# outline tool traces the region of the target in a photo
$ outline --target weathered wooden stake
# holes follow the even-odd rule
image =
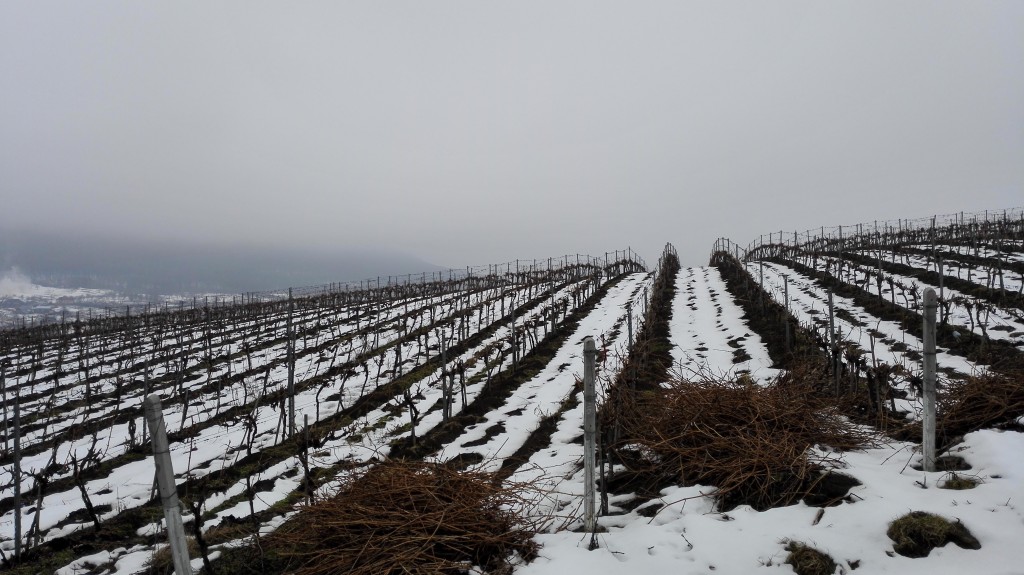
[[[442,399],[443,403],[442,410],[442,417],[446,422],[451,415],[451,390],[449,384],[449,377],[447,365],[447,351],[444,330],[442,326],[440,340],[440,348],[442,368],[441,375]]]
[[[937,300],[935,292],[932,288],[925,288],[923,296],[924,301],[923,368],[923,435],[922,446],[924,471],[935,471],[936,397],[936,316]]]
[[[149,379],[148,360],[144,360],[144,376],[143,380],[144,390],[143,397],[146,398],[149,394]],[[143,445],[147,442],[148,436],[148,426],[143,424],[142,429],[142,440],[141,444]]]
[[[296,430],[295,411],[295,401],[294,378],[295,367],[294,354],[295,341],[293,323],[293,310],[294,304],[292,296],[292,288],[289,288],[288,310],[287,323],[287,337],[288,389],[288,413],[289,437],[293,436]]]
[[[628,349],[632,350],[633,344],[633,329],[632,306],[632,302],[630,301],[626,303],[627,318],[628,340]]]
[[[552,274],[551,281],[551,299],[550,303],[551,319],[551,331],[554,332],[557,328],[557,315],[555,299],[556,287],[556,283]]]
[[[584,531],[594,534],[596,530],[595,499],[595,466],[596,444],[596,408],[595,369],[597,350],[593,338],[588,336],[584,341],[584,488]],[[592,538],[591,543],[591,548],[596,547],[596,540]]]
[[[307,506],[313,503],[310,487],[312,479],[308,476],[308,452],[310,444],[309,423],[309,414],[304,412],[303,444],[303,455],[305,463],[307,475],[306,480],[307,484],[306,489],[306,495],[305,499]]]
[[[941,302],[944,297],[944,265],[941,255],[938,260],[939,289],[939,298]],[[945,322],[944,312],[942,312],[942,318],[940,318],[940,321]]]
[[[176,575],[192,575],[191,568],[180,511],[180,506],[176,488],[163,416],[160,396],[154,393],[144,399],[144,405],[147,423],[151,431],[156,477],[166,522],[174,567]]]
[[[514,300],[512,301],[510,312],[510,319],[509,324],[512,352],[512,374],[516,373],[518,361],[518,349],[516,333],[515,313],[514,304]]]
[[[22,530],[21,519],[21,485],[20,420],[20,387],[15,385],[14,406],[13,404],[14,418],[13,424],[14,430],[13,469],[14,497],[14,525],[15,561],[20,560],[21,550],[21,534]]]
[[[836,395],[839,395],[840,387],[839,389],[840,381],[838,365],[838,359],[836,335],[834,325],[834,306],[833,293],[830,287],[828,291],[829,321],[830,351],[830,358],[836,389]]]
[[[10,448],[9,441],[10,434],[7,413],[6,392],[5,365],[0,361],[0,397],[2,397],[2,411],[4,415],[4,445],[3,454],[6,457]]]
[[[788,314],[784,319],[785,329],[785,343],[787,352],[791,350],[791,336]],[[787,314],[791,313],[789,300],[788,287],[788,275],[783,275],[784,283],[784,296],[785,306]]]

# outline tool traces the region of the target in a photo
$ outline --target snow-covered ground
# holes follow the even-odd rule
[[[960,491],[937,488],[949,474],[944,472],[923,473],[907,465],[917,458],[910,443],[889,442],[877,448],[845,453],[845,473],[862,482],[850,492],[853,501],[822,509],[810,507],[802,503],[761,512],[742,506],[726,513],[717,512],[707,494],[714,486],[672,487],[650,505],[664,506],[652,519],[635,511],[598,518],[606,532],[597,534],[598,549],[588,550],[591,536],[566,529],[536,537],[543,546],[539,558],[515,571],[521,575],[657,573],[705,574],[792,573],[792,567],[785,564],[787,542],[798,541],[828,554],[838,563],[837,573],[950,574],[1016,575],[1024,572],[1020,562],[1020,546],[1024,533],[1024,433],[981,431],[969,434],[955,451],[973,467],[963,474],[982,481],[975,489]],[[981,550],[966,550],[951,544],[933,550],[928,557],[911,559],[893,553],[893,542],[885,534],[890,522],[911,511],[924,511],[962,522],[981,543]],[[562,492],[571,494],[577,485],[562,485]]]
[[[907,372],[919,371],[918,361],[908,354],[921,352],[923,345],[920,339],[908,333],[896,322],[881,320],[866,312],[851,299],[833,294],[833,307],[837,312],[834,318],[834,324],[841,340],[853,343],[868,357],[873,359],[872,364],[881,363],[903,367]],[[764,272],[764,288],[777,302],[784,302],[787,282],[791,314],[803,325],[818,331],[824,340],[828,341],[828,293],[817,282],[788,267],[766,262],[763,266]],[[978,372],[978,366],[964,358],[939,349],[937,359],[940,368],[950,368],[964,375],[969,375]],[[748,264],[748,269],[756,279],[760,277],[760,269],[757,264]],[[855,319],[856,323],[843,318],[843,311]]]
[[[987,301],[964,293],[956,289],[927,283],[915,278],[882,270],[882,293],[885,298],[913,311],[921,313],[923,302],[923,289],[930,287],[948,303],[948,313],[943,312],[947,323],[979,336],[987,335],[990,339],[1000,340],[1024,347],[1024,313],[1014,308],[1002,308]],[[874,294],[879,276],[877,269],[847,262],[841,262],[843,281],[857,285]],[[840,267],[838,258],[820,257],[816,259],[819,271],[829,271],[835,275]]]
[[[38,284],[16,267],[0,272],[0,329],[43,323],[71,322],[77,317],[82,319],[106,317],[125,313],[127,307],[135,314],[148,310],[174,308],[180,305],[231,302],[240,294],[207,293],[167,294],[162,295],[125,293],[109,289],[85,288],[63,288]]]
[[[191,437],[171,444],[172,463],[182,480],[202,476],[234,464],[241,456],[262,451],[284,440],[284,404],[259,402],[259,397],[283,388],[288,378],[284,341],[253,358],[238,357],[185,388],[186,392],[211,381],[217,382],[227,373],[252,373],[249,377],[190,400],[191,411],[184,411],[184,403],[168,404],[163,412],[167,430],[191,429]],[[364,360],[361,373],[351,382],[339,375],[325,382],[327,386],[305,387],[300,382],[316,378],[321,371],[319,354],[302,352],[305,346],[296,346],[296,419],[300,426],[308,419],[310,425],[330,416],[394,377],[399,356],[403,370],[410,371],[428,360],[429,349],[439,350],[439,340],[460,341],[452,329],[456,323],[423,333],[424,346],[405,338],[400,355],[388,348],[406,328],[391,323],[410,309],[400,302],[377,314],[373,338],[346,338],[346,334],[354,328],[347,316],[339,318],[345,323],[332,334],[347,346],[343,352],[346,358],[354,356],[352,346],[359,343],[365,349],[382,349],[376,361]],[[152,483],[152,463],[146,459],[115,466],[106,475],[85,483],[93,506],[109,505],[111,510],[101,516],[102,521],[150,500]],[[51,449],[21,459],[24,471],[44,469],[49,461],[66,462],[72,453],[81,458],[96,444],[102,447],[93,460],[106,461],[122,456],[130,447],[132,422],[116,424],[92,437],[67,437]],[[349,427],[351,431],[318,451],[328,454],[312,460],[311,467],[326,467],[354,457],[367,458],[378,454],[393,426],[375,429],[354,444],[350,436],[361,426],[369,428],[391,416],[387,405],[380,407]],[[72,512],[85,507],[79,490],[73,486],[66,490],[46,493],[39,519],[39,528],[47,531],[44,540],[61,537],[89,523],[72,522],[58,528]],[[276,488],[270,493],[262,494],[256,512],[269,507],[298,487],[300,476],[282,477],[300,466],[297,458],[291,458],[262,471],[259,478],[274,478]],[[518,330],[547,315],[554,305],[571,304],[570,292],[577,284],[572,282],[516,319]],[[425,299],[412,308],[416,317],[443,317],[457,309],[452,303],[462,295]],[[468,360],[476,351],[508,337],[508,326],[502,325],[494,334],[459,357],[449,357],[449,369],[460,359]],[[439,398],[438,381],[441,367],[424,380],[422,404],[429,406]],[[470,314],[466,333],[475,334],[500,319],[499,314]],[[206,509],[213,509],[245,488],[243,482],[223,493],[209,497]],[[114,410],[138,407],[144,394],[138,388],[109,409]],[[221,410],[252,405],[233,419],[214,426],[209,424]],[[502,305],[511,310],[515,301],[525,302],[526,288],[501,293]],[[207,523],[211,529],[226,515],[248,515],[249,510],[227,509]],[[477,302],[499,310],[498,302],[480,292]],[[0,516],[0,527],[13,528],[12,511]],[[31,492],[35,484],[31,476],[22,477],[22,490]],[[105,412],[94,408],[77,423],[102,416]],[[439,422],[432,414],[420,422],[426,430]],[[71,469],[65,468],[51,475],[51,481],[69,476]],[[299,315],[296,330],[314,319]],[[485,367],[482,362],[467,372],[469,378]],[[66,426],[55,424],[48,429],[50,437]],[[13,464],[6,464],[0,470],[11,477]],[[478,385],[468,390],[470,399],[480,392]],[[14,381],[23,386],[29,385],[27,376]],[[140,436],[143,424],[140,420],[134,427]],[[22,518],[25,525],[34,519],[31,515]],[[228,357],[221,349],[212,355]],[[276,335],[284,337],[283,324]],[[75,424],[77,415],[66,419]],[[325,399],[333,393],[338,397],[332,400]]]
[[[560,519],[550,531],[535,537],[543,546],[538,559],[515,570],[518,574],[535,575],[650,573],[792,573],[792,567],[785,563],[787,542],[800,542],[831,555],[838,565],[836,572],[950,574],[975,573],[998,574],[1024,573],[1019,563],[1019,544],[1024,534],[1024,464],[1018,454],[1024,452],[1024,433],[989,431],[970,433],[953,451],[973,467],[961,474],[981,481],[974,490],[956,491],[937,488],[951,475],[944,472],[925,473],[912,467],[920,458],[915,445],[879,438],[879,447],[845,453],[842,472],[862,482],[851,490],[849,500],[825,509],[799,504],[758,512],[745,505],[723,514],[715,509],[711,496],[715,486],[671,487],[662,491],[661,497],[626,513],[614,503],[631,499],[631,493],[611,498],[612,514],[599,518],[598,548],[590,550],[590,535],[579,532],[583,488],[582,453],[562,454],[564,447],[542,451],[515,479],[535,479],[547,467],[565,471],[546,501],[550,504],[539,511]],[[671,330],[674,343],[722,337],[718,332],[746,333],[740,316],[730,311],[736,305],[722,288],[718,300],[729,300],[718,316],[709,294],[699,286],[718,275],[716,269],[698,268],[680,270]],[[893,553],[893,543],[885,534],[890,522],[911,511],[925,511],[963,522],[981,542],[982,550],[965,550],[950,544],[933,551],[927,558],[911,559]],[[713,373],[725,373],[734,368],[729,348],[717,354],[682,355],[682,359]],[[803,303],[811,282],[790,279],[790,299],[798,314],[821,304]],[[766,265],[766,288],[781,282],[778,269]],[[571,441],[580,431],[579,421],[558,433]],[[749,351],[754,358],[768,355],[752,337]],[[653,518],[640,513],[653,506],[661,508]],[[800,320],[810,323],[812,317],[803,313]],[[972,366],[958,362],[959,367],[969,371]],[[876,323],[877,329],[893,329]]]
[[[429,459],[478,456],[480,469],[495,471],[527,442],[545,417],[556,416],[551,437],[506,479],[511,485],[526,481],[541,489],[527,512],[546,520],[538,559],[518,566],[515,573],[549,575],[620,573],[792,573],[785,561],[787,542],[801,542],[832,555],[842,573],[1024,573],[1016,562],[1024,535],[1024,499],[1024,433],[985,430],[969,434],[952,450],[972,467],[961,474],[981,482],[968,492],[938,488],[950,474],[915,471],[920,456],[915,445],[879,438],[876,447],[842,453],[842,472],[861,481],[839,505],[822,509],[801,503],[759,512],[743,505],[724,514],[713,507],[713,486],[671,487],[638,509],[627,511],[631,493],[612,494],[609,515],[599,518],[598,548],[589,551],[590,536],[580,533],[583,490],[582,341],[590,335],[604,351],[597,375],[602,393],[624,365],[630,328],[637,332],[655,276],[635,272],[609,288],[540,371]],[[17,349],[6,355],[17,373],[8,376],[5,390],[19,389],[27,412],[43,418],[55,407],[64,415],[26,432],[22,468],[39,472],[52,459],[60,463],[99,444],[98,460],[113,464],[109,472],[84,484],[94,505],[109,505],[102,521],[151,500],[153,463],[126,457],[132,443],[130,424],[117,413],[138,409],[143,395],[136,387],[120,394],[118,380],[138,380],[147,366],[154,390],[164,395],[167,429],[191,431],[170,448],[179,483],[202,477],[280,444],[284,437],[282,404],[256,400],[286,386],[286,316],[277,313],[259,320],[241,319],[208,335],[200,327],[139,333],[139,346],[106,335],[68,346],[44,345],[33,377],[27,357],[37,350]],[[420,369],[408,399],[396,393],[324,437],[305,465],[336,474],[335,481],[319,486],[319,495],[330,493],[349,469],[373,463],[412,431],[407,401],[417,408],[414,432],[421,437],[443,423],[441,378],[461,362],[465,367],[465,397],[457,385],[451,411],[456,416],[484,394],[487,376],[509,367],[513,326],[523,355],[545,337],[552,321],[563,322],[596,287],[591,279],[579,278],[560,285],[551,295],[537,287],[499,288],[336,309],[296,309],[296,408],[298,425],[323,423],[401,374]],[[699,267],[679,270],[669,326],[674,373],[683,378],[734,377],[744,373],[763,383],[779,376],[759,335],[749,327],[717,268]],[[205,497],[206,531],[275,506],[302,489],[303,463],[298,456],[273,456],[245,477]],[[921,342],[893,322],[879,320],[847,298],[834,297],[839,335],[870,358],[916,372]],[[918,560],[893,554],[887,523],[909,511],[927,511],[962,521],[982,543],[981,551],[947,545]],[[790,309],[800,323],[823,334],[827,329],[827,293],[815,281],[785,266],[765,263],[763,288],[781,302],[787,277]],[[85,527],[80,490],[73,486],[46,492],[38,519],[47,541]],[[63,567],[61,575],[89,572],[128,574],[141,572],[155,551],[154,544],[107,548]],[[980,369],[965,359],[940,349],[938,364],[964,376]],[[0,548],[10,555],[13,511],[0,515]],[[179,382],[175,348],[195,355]],[[10,493],[14,469],[9,461],[0,467],[4,498]],[[82,384],[87,374],[100,401],[85,405]],[[296,512],[262,521],[261,533],[270,533]],[[108,422],[93,435],[74,432],[90,419]],[[147,539],[161,532],[161,524],[152,522],[136,532]],[[920,405],[912,396],[899,405],[914,417]],[[264,485],[254,499],[246,497],[248,482]],[[512,322],[502,313],[527,303]],[[67,468],[52,471],[53,481],[70,477]],[[22,524],[29,525],[36,511],[26,506]],[[20,483],[28,494],[36,484],[28,475]],[[438,365],[443,340],[447,367]],[[351,373],[334,369],[356,361]],[[759,267],[747,267],[756,280]],[[143,355],[155,360],[144,367]]]
[[[17,299],[41,299],[78,298],[96,298],[113,296],[114,292],[109,290],[78,288],[70,289],[44,286],[36,284],[27,276],[16,269],[10,269],[0,277],[0,299],[8,298]]]
[[[1019,242],[1014,243],[1010,243],[1003,249],[996,249],[996,246],[984,244],[979,242],[975,245],[953,244],[940,244],[936,246],[936,250],[958,254],[984,258],[1001,258],[1006,261],[1018,263],[1024,263],[1024,253]]]
[[[626,325],[626,303],[630,302],[636,310],[641,308],[642,291],[650,285],[650,277],[646,274],[633,274],[611,288],[595,310],[582,320],[572,335],[541,372],[515,390],[502,407],[441,450],[433,459],[446,461],[459,454],[478,453],[484,457],[479,469],[486,471],[497,471],[505,459],[521,447],[543,418],[556,412],[570,394],[582,396],[582,391],[575,391],[577,382],[582,380],[582,341],[590,335],[600,347],[603,341],[608,352],[600,367],[602,384],[617,374],[628,351],[624,341],[628,336]],[[501,425],[504,431],[489,439],[484,439],[486,430],[492,425]],[[568,444],[557,448],[560,456],[568,455]],[[582,400],[575,410],[582,419]],[[582,427],[577,424],[574,439]],[[541,465],[545,469],[550,469],[552,465]]]
[[[923,255],[880,250],[858,251],[860,255],[873,259],[906,265],[922,270],[935,272],[947,276],[966,280],[985,287],[996,289],[1004,289],[1008,292],[1015,293],[1020,292],[1024,283],[1024,275],[1012,270],[1004,269],[1000,275],[998,268],[994,270],[987,267],[979,266],[949,258],[938,259]]]
[[[732,299],[716,267],[682,268],[677,279],[670,326],[674,373],[683,378],[719,377],[724,378],[747,372],[756,380],[766,381],[778,376],[778,370],[771,367],[773,363],[759,335],[748,328],[742,318],[744,312]]]

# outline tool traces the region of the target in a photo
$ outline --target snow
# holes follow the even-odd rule
[[[999,288],[1001,283],[1003,288],[1008,292],[1016,293],[1024,289],[1024,275],[1008,269],[1002,271],[1002,280],[998,271],[994,273],[990,269],[951,259],[945,258],[941,262],[941,270],[944,275],[964,279],[981,286]],[[938,261],[928,256],[906,253],[899,254],[889,251],[874,251],[868,250],[859,252],[863,256],[875,259],[880,258],[884,261],[906,264],[921,270],[940,272],[940,266]],[[928,247],[920,246],[925,249]]]
[[[96,297],[113,294],[113,292],[106,290],[79,288],[70,289],[44,286],[33,283],[31,279],[17,268],[12,266],[0,276],[0,298],[35,299],[71,297]]]
[[[825,509],[821,521],[814,525],[819,508],[799,504],[759,512],[743,505],[725,514],[717,512],[710,497],[713,486],[672,487],[664,490],[661,498],[639,507],[664,506],[652,519],[635,511],[598,518],[604,532],[597,534],[598,549],[588,550],[591,535],[579,533],[583,486],[580,453],[564,454],[562,445],[543,451],[511,479],[524,480],[553,475],[552,469],[562,469],[558,483],[544,486],[552,491],[535,513],[552,515],[551,530],[535,538],[543,546],[537,559],[516,569],[519,575],[613,574],[628,573],[736,573],[769,572],[792,573],[792,568],[785,564],[787,541],[798,541],[830,554],[839,565],[839,573],[850,573],[856,563],[861,573],[938,574],[984,573],[1000,574],[1023,573],[1024,567],[1019,564],[1019,545],[1024,538],[1024,509],[1016,506],[1024,501],[1024,433],[989,431],[971,433],[953,450],[973,467],[962,474],[983,481],[974,490],[956,491],[936,488],[949,475],[945,472],[925,473],[912,467],[920,458],[915,445],[885,440],[879,447],[845,453],[843,473],[857,478],[863,485],[851,489],[851,501]],[[933,551],[927,558],[912,559],[892,554],[892,542],[886,534],[889,522],[910,511],[926,511],[962,521],[982,543],[982,550],[965,550],[951,544]],[[691,341],[694,334],[716,334],[704,316],[677,311],[710,275],[705,268],[681,269],[671,328],[673,342]],[[724,372],[731,368],[732,354],[706,354],[707,370]],[[742,333],[744,326],[735,311],[725,314],[732,333]],[[701,295],[697,309],[705,309],[710,295]],[[610,499],[613,512],[617,498]]]
[[[614,351],[625,335],[623,328],[613,337],[610,332],[621,326],[627,300],[637,305],[639,288],[645,285],[646,274],[634,274],[613,287],[592,313],[582,320],[573,334],[540,373],[514,391],[501,408],[489,418],[441,450],[435,460],[445,461],[460,453],[476,452],[484,455],[484,463],[478,468],[485,471],[496,471],[504,460],[525,443],[530,434],[544,417],[554,413],[582,378],[582,344],[585,337],[590,336],[600,343],[603,334]],[[481,445],[465,447],[465,444],[482,438],[487,422],[503,424],[505,431]],[[603,367],[604,371],[613,374],[617,373],[623,352],[610,354]],[[580,433],[581,423],[575,427],[574,437]],[[582,423],[582,400],[578,407]]]
[[[503,403],[430,458],[441,462],[468,452],[482,455],[478,469],[495,470],[528,439],[544,417],[558,414],[551,440],[506,480],[511,484],[534,484],[532,505],[523,510],[544,521],[539,558],[516,568],[519,574],[560,575],[619,573],[710,573],[793,572],[785,562],[787,541],[800,541],[832,555],[843,572],[911,574],[1023,573],[1017,563],[1024,534],[1024,433],[983,430],[969,434],[951,450],[972,465],[963,475],[980,480],[978,487],[961,492],[937,488],[949,474],[917,471],[916,445],[879,438],[877,447],[843,453],[842,472],[861,481],[848,500],[823,510],[802,503],[760,512],[743,506],[721,514],[710,495],[715,486],[670,487],[638,510],[624,511],[632,493],[611,494],[609,515],[599,518],[598,548],[589,551],[590,534],[580,533],[584,489],[582,465],[582,340],[589,335],[608,350],[597,374],[601,396],[622,368],[628,349],[629,308],[635,332],[654,279],[652,273],[624,276],[587,314],[538,374],[515,389]],[[360,366],[355,377],[330,377],[322,396],[314,384],[296,396],[297,420],[321,421],[403,372],[416,368],[439,353],[441,339],[458,341],[456,321],[402,344],[399,363],[393,344],[406,332],[455,313],[461,305],[480,306],[466,317],[469,334],[493,330],[460,354],[448,353],[448,369],[495,345],[508,365],[509,326],[495,309],[524,303],[524,289],[483,293],[462,304],[459,293],[395,303],[380,309],[354,307],[345,311],[296,310],[296,329],[321,333],[333,343],[319,350],[320,336],[296,345],[296,379],[308,382],[367,350],[382,350]],[[214,425],[213,418],[224,410],[253,404],[246,394],[281,389],[286,380],[283,314],[260,322],[242,322],[213,337],[213,355],[227,358],[182,386],[191,396],[187,413],[173,389],[174,363],[151,365],[150,377],[164,397],[167,429],[193,428],[195,437],[170,445],[179,483],[218,470],[245,456],[246,430],[242,424]],[[669,327],[675,375],[733,377],[745,372],[762,384],[778,376],[762,340],[748,325],[716,268],[698,267],[679,271]],[[25,445],[56,445],[22,459],[25,470],[41,469],[55,452],[57,462],[88,451],[94,440],[69,434],[70,425],[102,417],[110,421],[122,410],[139,408],[143,394],[137,389],[113,399],[117,377],[139,378],[142,366],[124,363],[120,340],[97,337],[88,347],[102,343],[106,351],[90,360],[96,393],[107,399],[69,411],[63,419],[25,433]],[[391,441],[408,433],[397,395],[331,436],[310,458],[309,467],[336,470],[336,481],[320,487],[318,495],[330,494],[351,470],[388,456]],[[918,509],[961,520],[983,544],[978,551],[947,545],[918,560],[894,555],[885,529],[894,518]],[[922,345],[895,323],[878,320],[846,298],[835,297],[835,304],[856,321],[835,318],[843,337],[885,362],[918,369],[908,354]],[[47,346],[37,376],[9,375],[7,389],[18,388],[26,400],[23,409],[43,413],[51,396],[64,403],[82,399],[77,343],[68,348],[63,373],[54,373],[57,350]],[[150,460],[116,464],[107,475],[86,483],[93,505],[112,505],[103,520],[150,500],[153,468]],[[784,276],[789,277],[790,308],[800,322],[820,331],[826,296],[817,283],[784,266],[764,265],[764,288],[780,301]],[[65,565],[58,573],[70,575],[106,565],[104,573],[128,574],[142,572],[157,546],[147,545],[104,550]],[[251,503],[257,512],[280,502],[300,488],[303,473],[297,456],[269,462],[250,479],[273,483]],[[84,505],[77,489],[47,493],[38,519],[48,541],[83,528],[83,523],[59,524]],[[229,517],[247,518],[251,511],[243,479],[206,498],[207,530]],[[443,422],[439,411],[441,367],[437,367],[415,386],[420,415],[415,432],[425,434]],[[253,454],[281,442],[279,406],[253,407]],[[516,317],[516,328],[537,336],[523,339],[527,353],[546,334],[552,302],[544,300]],[[204,346],[202,332],[146,334],[138,351],[152,356],[179,346]],[[100,461],[115,461],[128,450],[129,426],[118,422],[96,434]],[[455,415],[483,393],[484,361],[467,367],[466,403],[456,394]],[[979,368],[964,358],[939,350],[939,364],[967,375]],[[0,516],[0,544],[8,555],[12,546],[12,511]],[[571,281],[553,295],[572,312]],[[211,381],[226,380],[230,373],[239,381],[210,393],[201,391]],[[270,534],[295,512],[263,522],[260,533]],[[238,353],[245,341],[263,343],[265,348],[247,358]],[[163,530],[160,521],[138,529],[139,536],[151,536]],[[7,494],[12,471],[10,464],[0,467]],[[375,323],[375,337],[349,337]],[[485,441],[486,430],[500,423],[504,429]],[[903,407],[915,415],[920,405],[911,398]],[[29,525],[35,512],[25,507],[22,524]],[[662,507],[653,518],[639,513],[653,506]],[[20,350],[7,356],[21,366]],[[21,486],[30,491],[33,479],[24,478]]]
[[[877,361],[904,367],[908,371],[918,370],[918,362],[908,356],[909,351],[919,352],[924,348],[920,339],[908,333],[896,322],[880,320],[867,313],[850,298],[833,295],[834,310],[845,310],[859,322],[855,325],[836,314],[834,324],[842,339],[854,343],[870,357],[873,353]],[[771,263],[764,263],[764,289],[777,301],[784,301],[784,284],[788,276],[790,309],[792,314],[803,325],[819,332],[826,341],[828,337],[828,302],[827,291],[815,281],[789,268]],[[937,356],[939,368],[947,367],[965,375],[978,373],[979,367],[961,356],[947,353],[940,349]],[[759,277],[759,269],[752,264],[748,269],[753,272],[755,278]],[[879,334],[872,343],[872,331]]]
[[[773,363],[759,335],[750,330],[743,319],[743,311],[732,299],[718,270],[712,267],[684,268],[677,279],[670,326],[674,372],[682,378],[726,378],[746,371],[754,380],[767,381],[777,376],[780,371],[771,367]],[[734,353],[741,348],[751,359],[737,362]]]
[[[863,573],[938,574],[986,573],[1007,574],[1024,572],[1019,562],[1024,523],[1024,467],[1018,454],[1024,451],[1024,433],[988,431],[970,433],[955,451],[974,468],[961,474],[983,481],[974,490],[956,491],[936,488],[947,472],[923,473],[907,464],[919,459],[912,444],[887,442],[881,447],[846,453],[844,473],[857,478],[863,485],[851,489],[852,501],[825,509],[820,523],[813,524],[820,508],[799,504],[758,512],[744,505],[726,513],[716,512],[708,496],[711,486],[675,487],[664,490],[656,503],[664,506],[653,519],[634,512],[598,518],[600,525],[608,531],[597,534],[598,549],[588,551],[589,535],[565,530],[536,536],[543,546],[538,559],[517,569],[517,574],[537,575],[649,573],[710,573],[793,572],[785,563],[787,541],[799,541],[829,554],[840,566],[840,573],[849,573],[855,561]],[[911,511],[925,511],[961,521],[983,545],[981,550],[964,550],[952,544],[933,550],[929,557],[912,559],[891,554],[893,544],[886,534],[889,522]],[[574,486],[562,484],[560,493],[574,493]]]
[[[958,326],[964,330],[980,336],[985,334],[992,339],[1007,341],[1016,345],[1024,346],[1024,321],[1019,310],[988,305],[955,289],[944,286],[942,296],[950,305],[950,310],[946,320],[950,325]],[[921,313],[923,288],[932,287],[939,295],[940,289],[938,285],[930,285],[915,278],[885,271],[882,276],[893,280],[897,304],[916,312]],[[870,288],[878,274],[875,269],[845,262],[843,266],[843,280]],[[830,264],[834,271],[838,266],[839,259],[826,257],[818,257],[819,269],[825,269]],[[980,326],[984,321],[988,331],[983,331]],[[883,293],[888,292],[892,295],[886,288]],[[967,307],[968,302],[973,308]],[[980,310],[985,310],[984,316]]]

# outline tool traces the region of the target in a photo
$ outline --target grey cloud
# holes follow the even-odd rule
[[[1024,5],[1018,2],[914,2],[730,2],[302,3],[5,3],[0,23],[2,225],[50,230],[63,228],[151,238],[333,249],[386,248],[452,267],[527,257],[610,250],[631,245],[653,262],[665,241],[676,243],[686,264],[702,264],[714,238],[723,234],[743,243],[768,231],[1018,205],[1024,178]]]

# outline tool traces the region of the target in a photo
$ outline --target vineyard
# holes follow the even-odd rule
[[[769,234],[744,248],[724,238],[714,242],[709,266],[682,268],[671,244],[651,268],[630,249],[596,257],[570,256],[237,297],[48,322],[0,332],[0,375],[4,420],[0,476],[0,550],[5,571],[16,573],[170,573],[171,563],[143,399],[159,395],[193,568],[208,573],[457,573],[784,572],[1020,573],[1018,544],[1024,534],[1024,264],[1024,213],[1016,210]],[[921,470],[924,290],[938,294],[938,471]],[[584,339],[596,343],[597,424],[597,529],[585,532]]]

